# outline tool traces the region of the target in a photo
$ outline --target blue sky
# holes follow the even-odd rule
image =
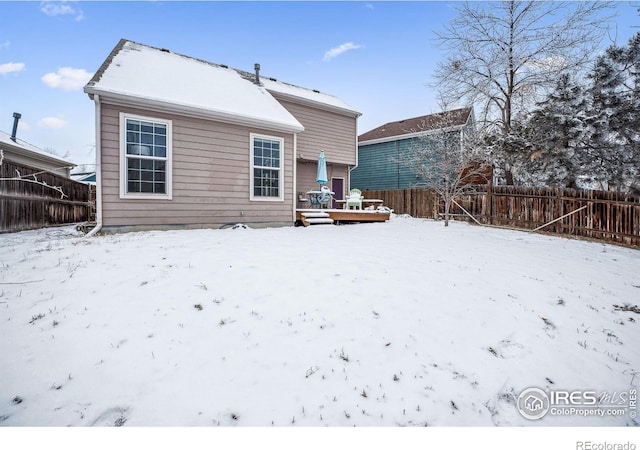
[[[94,105],[82,91],[82,86],[99,67],[121,37],[251,72],[254,62],[260,62],[262,75],[336,95],[363,113],[359,121],[359,134],[388,122],[436,112],[437,104],[433,91],[426,86],[441,55],[435,45],[433,33],[454,16],[453,2],[169,2],[0,2],[0,131],[11,132],[14,110],[22,114],[19,137],[41,148],[52,151],[78,164],[94,162]],[[617,42],[624,45],[640,24],[637,12],[627,1],[618,4]]]

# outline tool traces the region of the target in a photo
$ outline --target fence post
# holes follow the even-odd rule
[[[556,218],[561,217],[563,214],[562,201],[560,192],[560,188],[556,188],[555,190],[556,196]],[[561,222],[557,221],[555,227],[555,232],[559,234],[561,234],[563,229],[562,226]]]
[[[487,213],[486,211],[488,223],[491,225],[493,224],[493,181],[491,176],[488,180],[486,187],[486,192],[487,198],[486,197],[487,206]]]
[[[431,205],[432,205],[431,209],[432,219],[436,220],[438,219],[439,205],[439,197],[434,188],[430,190]]]

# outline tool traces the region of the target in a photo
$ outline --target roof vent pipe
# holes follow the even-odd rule
[[[254,66],[255,71],[255,75],[256,81],[255,79],[255,84],[260,85],[260,78],[259,74],[260,70],[260,65],[259,63],[255,63]]]
[[[20,117],[21,119],[21,114],[17,112],[13,113],[14,120],[11,138],[12,141],[16,142],[16,137],[18,124]]]

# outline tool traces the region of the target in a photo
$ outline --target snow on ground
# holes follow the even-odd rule
[[[453,223],[446,229],[442,223],[397,216],[387,223],[300,228],[240,229],[145,232],[85,238],[69,227],[0,235],[0,425],[152,426],[332,426],[639,425],[627,414],[621,417],[550,417],[530,422],[519,415],[513,403],[525,387],[616,392],[637,388],[640,383],[640,315],[613,307],[637,304],[640,297],[640,251],[596,243]]]

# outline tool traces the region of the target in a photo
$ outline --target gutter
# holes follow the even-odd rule
[[[134,96],[123,93],[98,89],[91,87],[85,87],[84,92],[93,96],[101,95],[113,104],[138,108],[145,107],[163,112],[176,114],[182,114],[203,119],[214,120],[237,125],[248,126],[286,133],[296,133],[304,131],[303,125],[283,107],[282,107],[291,117],[295,122],[285,122],[277,120],[272,120],[238,114],[231,112],[218,111],[207,108],[138,96]]]
[[[98,94],[94,94],[93,98],[95,105],[95,132],[96,140],[95,144],[96,156],[96,225],[85,237],[93,237],[100,231],[103,225],[102,208],[102,192],[101,169],[101,111],[100,98]]]
[[[61,168],[67,168],[71,169],[78,166],[74,163],[58,157],[52,154],[46,154],[40,149],[18,138],[16,142],[0,141],[0,146],[4,147],[5,151],[11,152],[18,156],[31,158],[43,162],[57,165]],[[26,146],[27,145],[34,148],[33,149]]]

